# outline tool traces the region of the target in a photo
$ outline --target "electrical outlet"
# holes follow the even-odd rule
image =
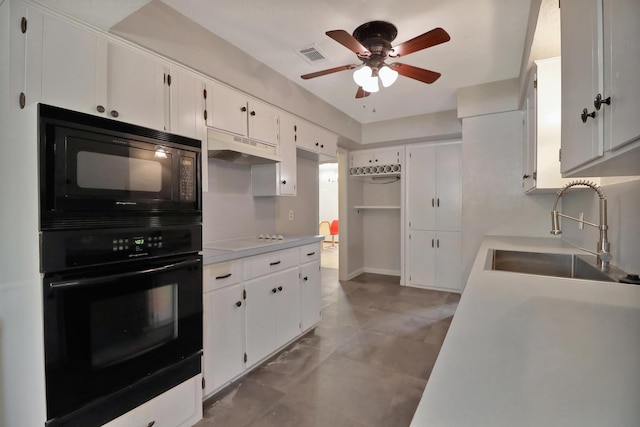
[[[579,225],[579,229],[582,230],[584,229],[584,212],[580,212],[579,219],[580,220]]]
[[[290,221],[293,221],[293,210],[289,210],[289,214],[288,217]]]

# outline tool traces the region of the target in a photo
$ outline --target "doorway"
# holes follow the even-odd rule
[[[339,178],[338,167],[338,163],[321,163],[319,167],[319,219],[318,234],[323,235],[321,258],[321,268],[339,269],[339,223],[338,218],[339,208],[339,197],[338,182]]]

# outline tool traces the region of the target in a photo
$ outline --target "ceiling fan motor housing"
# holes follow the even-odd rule
[[[364,63],[374,69],[379,69],[382,65],[392,47],[391,42],[397,37],[397,28],[391,23],[383,21],[372,21],[361,25],[354,30],[353,37],[361,43],[370,53],[370,55],[357,55]]]

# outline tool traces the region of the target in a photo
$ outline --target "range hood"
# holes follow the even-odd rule
[[[219,159],[235,163],[246,164],[263,164],[280,162],[281,158],[277,154],[277,147],[250,139],[245,137],[236,136],[209,128],[207,131],[208,157]]]

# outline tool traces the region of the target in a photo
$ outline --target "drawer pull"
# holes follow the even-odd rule
[[[155,425],[155,421],[152,421],[148,423],[147,426],[147,427],[151,427]]]
[[[307,256],[311,256],[315,255],[315,250],[314,252],[308,253],[307,252]]]
[[[278,289],[274,288],[270,291],[274,294],[278,291],[276,290]]]
[[[281,292],[283,289],[282,285],[281,287],[280,285],[277,289],[279,289],[277,290]]]
[[[228,278],[232,276],[232,273],[229,273],[224,275],[218,276],[215,278],[217,280],[224,279]]]
[[[274,266],[279,264],[282,262],[280,261],[275,261],[277,262],[272,262],[271,261],[270,266]]]

